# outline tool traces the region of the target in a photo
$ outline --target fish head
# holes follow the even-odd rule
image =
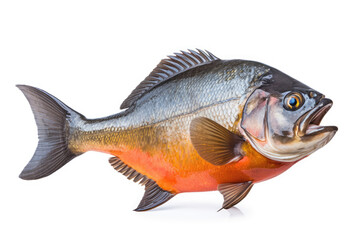
[[[337,127],[333,126],[320,126],[321,121],[332,105],[332,101],[319,92],[275,69],[272,69],[266,74],[264,83],[254,91],[248,98],[244,107],[240,124],[239,129],[242,134],[259,153],[268,158],[276,161],[287,162],[293,162],[301,159],[309,155],[325,145],[330,141],[337,131]]]

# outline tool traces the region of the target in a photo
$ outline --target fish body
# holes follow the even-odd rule
[[[79,152],[84,152],[93,150],[105,152],[116,156],[130,167],[156,181],[161,188],[177,193],[183,192],[216,190],[219,183],[227,182],[260,181],[277,175],[293,164],[272,161],[258,154],[248,145],[245,159],[228,165],[216,166],[204,160],[198,155],[191,142],[189,128],[191,121],[198,117],[206,117],[214,120],[231,131],[238,133],[237,124],[241,118],[241,111],[247,96],[258,84],[254,76],[259,76],[266,72],[267,68],[259,64],[237,60],[233,61],[220,61],[190,70],[159,86],[146,94],[138,101],[134,107],[129,109],[122,114],[106,119],[101,119],[93,121],[84,121],[83,128],[76,129],[70,141],[71,148]]]
[[[325,130],[317,126],[332,103],[325,101],[323,95],[305,85],[269,66],[257,62],[241,60],[220,60],[208,51],[190,51],[165,58],[124,102],[122,106],[125,110],[112,116],[96,119],[89,119],[71,109],[54,97],[42,90],[23,85],[19,86],[32,106],[39,129],[39,146],[45,142],[49,142],[49,131],[41,132],[42,126],[38,121],[49,109],[58,115],[49,118],[59,118],[58,110],[64,109],[65,120],[60,118],[61,126],[56,129],[62,137],[48,146],[38,148],[33,158],[20,176],[25,179],[34,179],[47,176],[75,157],[87,151],[98,151],[114,155],[110,160],[111,165],[130,179],[142,182],[146,187],[145,195],[137,210],[148,210],[165,202],[178,193],[187,192],[219,190],[224,196],[223,208],[229,208],[243,199],[255,183],[277,176],[301,159],[330,141],[337,129],[333,126]],[[297,89],[301,92],[297,103],[307,100],[302,106],[304,112],[300,114],[284,108],[284,101],[297,101],[293,91]],[[39,99],[54,101],[59,108],[38,106]],[[43,151],[57,144],[62,144],[65,151]],[[306,118],[310,111],[321,105],[324,111],[314,111],[314,119]],[[56,163],[50,163],[49,156],[56,157],[61,154],[64,156]],[[55,127],[54,120],[50,119],[47,128]],[[316,142],[317,148],[312,147]],[[313,132],[309,133],[310,127]]]

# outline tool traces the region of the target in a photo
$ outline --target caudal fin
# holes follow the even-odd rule
[[[80,154],[73,153],[68,147],[69,130],[71,126],[71,120],[77,117],[84,117],[73,110],[56,98],[43,90],[34,87],[23,85],[16,85],[23,93],[29,102],[34,115],[38,130],[38,146],[32,158],[21,173],[19,177],[26,180],[38,179],[49,175],[56,171],[67,163]]]

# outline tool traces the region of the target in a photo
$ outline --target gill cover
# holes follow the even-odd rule
[[[251,94],[246,103],[243,110],[243,114],[241,123],[241,127],[246,133],[246,135],[256,139],[260,141],[265,141],[266,130],[267,126],[267,113],[268,105],[270,94],[260,89],[257,89]]]
[[[284,162],[294,162],[304,157],[311,152],[307,150],[301,140],[294,133],[294,121],[293,117],[297,118],[296,114],[285,112],[283,107],[281,94],[270,92],[265,89],[258,88],[252,93],[244,106],[242,120],[240,126],[240,132],[257,152],[272,160]],[[278,134],[279,131],[283,134]],[[304,149],[300,151],[299,149]]]

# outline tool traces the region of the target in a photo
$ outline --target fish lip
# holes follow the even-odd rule
[[[325,98],[323,98],[316,107],[306,113],[299,119],[298,124],[298,131],[297,135],[301,137],[306,135],[307,136],[317,135],[321,133],[337,131],[339,129],[335,126],[320,126],[320,124],[323,118],[330,109],[331,108],[333,104],[332,100]]]

